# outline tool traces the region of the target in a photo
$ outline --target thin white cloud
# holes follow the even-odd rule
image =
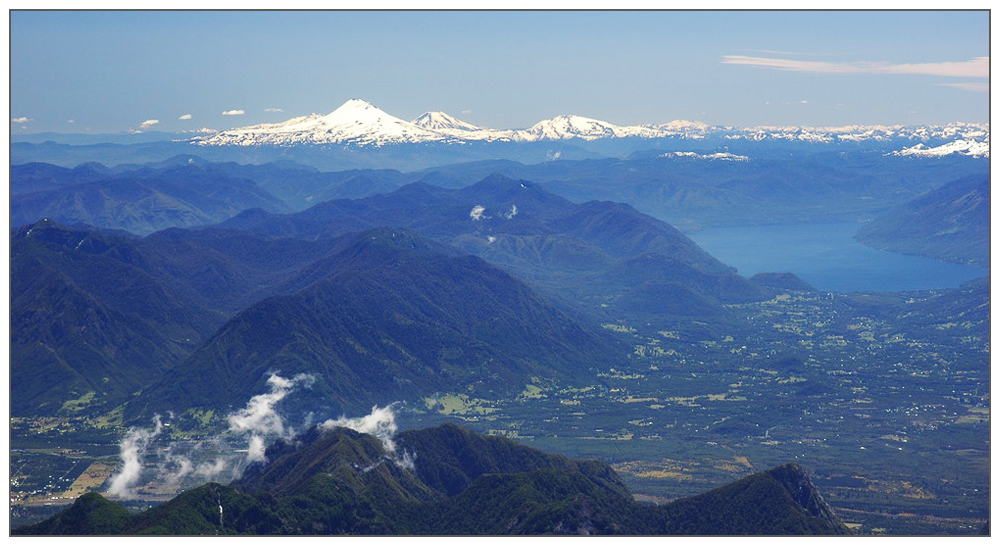
[[[940,86],[950,87],[967,91],[983,93],[989,93],[989,83],[980,83],[966,82],[964,83],[947,83],[937,84]]]
[[[265,108],[264,111],[267,112],[283,112],[283,109],[281,108]]]
[[[151,127],[160,123],[161,122],[157,119],[148,119],[141,123],[140,126],[141,129],[147,129]]]
[[[829,53],[819,53],[799,52],[795,52],[775,50],[752,49],[746,51],[752,51],[756,53],[773,54],[781,55],[798,56],[829,56],[834,55]]]
[[[177,119],[182,120],[190,120],[194,117],[190,114],[183,114],[185,115],[182,115]]]
[[[465,114],[469,114],[473,113],[473,110],[471,109],[465,109],[460,111],[460,113]]]
[[[229,116],[244,115],[245,111],[241,109],[232,109],[234,110],[230,110],[224,111],[220,115]]]
[[[183,133],[203,133],[201,134],[217,133],[217,130],[205,127],[198,129],[186,130],[180,131]]]
[[[34,120],[30,118],[22,116],[23,117],[12,118],[10,122],[22,124],[27,123]]]
[[[895,64],[886,62],[830,62],[745,56],[739,55],[727,55],[722,58],[722,64],[744,65],[798,72],[825,73],[901,74],[955,77],[989,78],[989,57],[980,57],[962,62],[912,63]]]

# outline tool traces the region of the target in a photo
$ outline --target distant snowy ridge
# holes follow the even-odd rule
[[[737,129],[733,127],[723,131],[729,133],[724,138],[736,140],[787,140],[832,143],[837,142],[886,141],[893,139],[901,139],[921,141],[961,138],[976,141],[989,140],[989,126],[985,124],[952,123],[944,126],[854,125],[835,127],[762,126]]]
[[[703,139],[711,135],[736,140],[787,140],[830,143],[837,142],[886,141],[899,138],[922,142],[958,139],[985,145],[988,151],[989,125],[956,123],[943,126],[856,126],[811,128],[807,127],[777,127],[767,126],[744,128],[712,126],[700,122],[677,120],[665,124],[622,126],[603,121],[576,115],[562,115],[541,121],[526,129],[493,129],[481,127],[458,119],[443,112],[427,112],[409,122],[388,114],[364,100],[352,99],[327,115],[314,114],[293,118],[284,122],[241,127],[194,139],[194,143],[207,146],[257,146],[261,145],[290,146],[301,144],[338,144],[360,146],[382,146],[392,144],[435,142],[457,143],[477,141],[524,142],[576,139],[590,141],[612,138],[664,138]]]
[[[725,152],[721,152],[709,154],[700,154],[693,152],[668,152],[659,155],[658,157],[665,158],[686,158],[710,160],[737,161],[748,161],[751,159],[748,156],[738,155]]]
[[[989,141],[981,142],[960,139],[943,145],[935,147],[927,147],[922,143],[892,153],[891,155],[902,156],[935,157],[940,157],[954,154],[958,154],[973,157],[982,157],[989,158]]]

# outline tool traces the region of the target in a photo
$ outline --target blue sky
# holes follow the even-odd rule
[[[136,129],[174,131],[229,128],[331,111],[350,98],[362,98],[398,117],[411,120],[426,111],[441,110],[472,123],[495,128],[520,128],[560,114],[578,114],[622,125],[689,120],[732,126],[767,125],[928,124],[988,121],[989,16],[987,12],[754,12],[12,12],[10,18],[11,132],[118,133]]]

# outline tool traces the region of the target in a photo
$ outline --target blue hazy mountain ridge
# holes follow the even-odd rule
[[[96,226],[125,230],[138,234],[146,234],[171,227],[188,227],[216,223],[249,208],[261,208],[275,212],[288,210],[287,205],[249,180],[225,177],[193,165],[172,166],[162,169],[145,169],[129,174],[98,177],[101,173],[94,167],[81,166],[71,170],[51,168],[46,172],[39,163],[12,167],[11,226],[20,226],[42,218],[51,218],[65,225],[80,222]],[[26,187],[48,185],[48,189],[28,191]]]
[[[399,433],[392,451],[375,437],[344,428],[314,427],[291,441],[280,440],[266,450],[267,463],[257,463],[228,486],[212,483],[190,490],[157,507],[134,514],[94,493],[85,494],[72,506],[43,522],[13,530],[17,535],[214,534],[393,534],[400,535],[675,534],[702,535],[849,534],[847,527],[834,514],[800,466],[789,463],[698,495],[657,506],[636,503],[614,470],[603,461],[575,460],[526,447],[504,438],[480,435],[452,424]],[[403,453],[416,458],[408,463],[400,459]]]
[[[84,163],[71,168],[62,167],[46,163],[35,163],[10,166],[10,193],[14,195],[37,192],[86,183],[105,178],[112,173],[111,169],[99,163]]]
[[[896,252],[926,256],[950,262],[984,266],[989,266],[990,219],[989,212],[990,195],[989,175],[984,174],[968,176],[948,183],[934,190],[910,200],[879,216],[858,231],[856,238],[861,242],[874,247]]]

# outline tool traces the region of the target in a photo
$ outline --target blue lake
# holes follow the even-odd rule
[[[740,274],[748,277],[761,272],[792,272],[819,290],[838,292],[867,291],[901,291],[958,287],[962,282],[988,275],[989,269],[946,263],[932,259],[877,250],[857,242],[853,238],[861,224],[853,223],[781,225],[711,228],[686,234],[713,257],[739,270]]]

